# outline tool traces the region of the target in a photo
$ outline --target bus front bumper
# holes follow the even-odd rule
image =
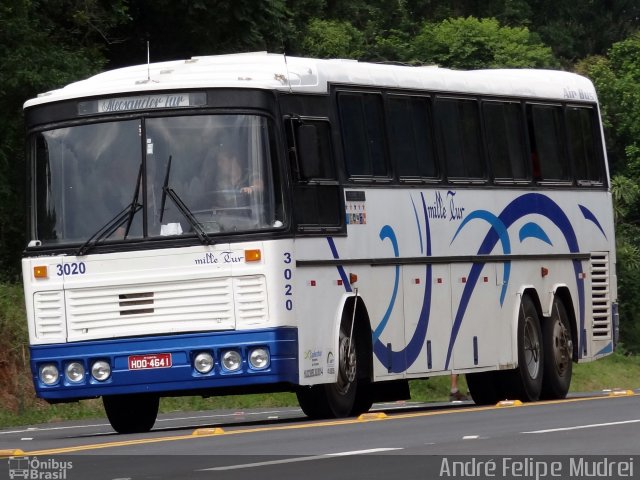
[[[140,393],[156,393],[162,397],[178,393],[195,395],[218,389],[238,390],[275,384],[298,384],[298,337],[296,328],[282,327],[271,329],[198,333],[160,336],[125,338],[64,344],[36,345],[31,347],[31,367],[36,394],[52,403],[70,401],[101,396]],[[196,368],[196,357],[212,358],[210,371],[203,373]],[[98,374],[96,362],[103,367]],[[110,368],[110,373],[107,378],[101,379]]]

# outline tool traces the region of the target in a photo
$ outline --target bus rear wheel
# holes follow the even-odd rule
[[[541,327],[536,307],[530,296],[526,295],[522,297],[518,321],[517,343],[518,347],[518,367],[506,373],[505,384],[506,389],[505,393],[507,398],[518,399],[524,401],[538,401],[542,388],[544,356]]]
[[[103,402],[104,408],[109,421],[113,429],[120,434],[139,433],[149,432],[155,423],[159,407],[159,397],[155,395],[145,394],[134,394],[132,395],[125,395],[103,396]]]
[[[551,318],[543,324],[542,333],[545,358],[541,398],[548,399],[558,399],[565,398],[570,387],[572,372],[573,344],[568,316],[563,301],[556,296],[553,303]]]

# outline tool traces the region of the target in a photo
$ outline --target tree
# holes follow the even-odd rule
[[[75,1],[15,0],[11,5],[0,3],[0,110],[3,114],[0,118],[0,224],[0,280],[18,277],[20,253],[25,246],[24,199],[25,184],[24,137],[22,106],[23,102],[40,92],[47,91],[97,72],[106,63],[101,49],[110,28],[126,18],[125,10],[121,3],[95,0]]]
[[[302,52],[307,55],[320,58],[352,58],[356,59],[361,58],[364,52],[364,35],[348,22],[341,21],[313,19],[310,22],[306,30],[301,46]]]
[[[617,268],[622,340],[628,350],[640,351],[640,297],[636,294],[640,288],[640,190],[638,186],[640,182],[640,32],[627,39],[616,43],[610,48],[606,56],[592,56],[579,63],[577,67],[580,72],[589,76],[595,84],[601,104],[611,168],[614,175],[612,185],[616,218],[617,252],[618,256]]]
[[[112,45],[109,51],[110,67],[144,63],[146,59],[146,42],[150,41],[151,61],[158,61],[182,59],[200,55],[209,55],[264,50],[279,51],[290,36],[292,27],[289,22],[289,14],[284,0],[257,1],[253,0],[128,0],[131,21],[120,28],[117,35],[123,40]]]
[[[525,27],[504,27],[494,18],[480,19],[469,17],[463,18],[448,19],[438,24],[426,23],[419,34],[412,43],[412,58],[422,63],[431,63],[450,68],[463,69],[492,68],[552,67],[557,65],[550,48],[542,44],[537,36],[533,34]]]

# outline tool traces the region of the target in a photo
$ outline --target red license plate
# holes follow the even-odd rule
[[[158,353],[160,354],[134,355],[128,357],[128,364],[129,370],[155,369],[160,368],[168,368],[172,366],[172,358],[170,353]]]

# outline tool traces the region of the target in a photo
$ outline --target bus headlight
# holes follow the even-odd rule
[[[257,369],[264,369],[268,367],[270,362],[270,355],[268,349],[263,347],[252,349],[249,355],[249,362],[252,368]]]
[[[91,374],[94,379],[101,382],[106,380],[110,377],[111,373],[111,368],[108,362],[100,360],[93,363],[91,370]]]
[[[222,367],[227,371],[232,372],[236,371],[240,369],[242,364],[242,360],[241,356],[238,351],[232,350],[228,350],[223,354],[221,359]]]
[[[65,376],[69,382],[75,383],[79,383],[84,379],[85,371],[83,364],[79,362],[72,362],[66,365],[65,372]]]
[[[210,372],[213,368],[214,364],[214,360],[211,354],[207,352],[202,352],[197,354],[194,360],[194,367],[198,372],[202,374],[206,374]]]
[[[57,383],[59,379],[59,372],[57,366],[53,364],[46,364],[39,367],[39,377],[41,382],[46,385],[53,385]]]

